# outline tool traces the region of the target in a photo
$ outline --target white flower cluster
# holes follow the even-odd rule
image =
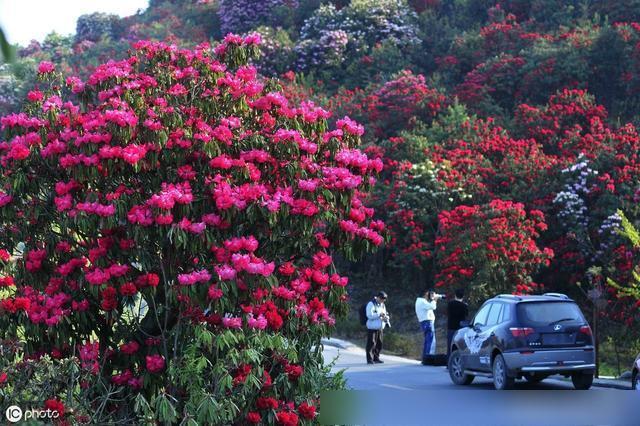
[[[556,204],[560,205],[561,209],[558,214],[564,226],[568,226],[571,224],[578,224],[584,227],[588,226],[588,218],[586,217],[587,209],[584,199],[577,193],[569,191],[562,191],[557,194],[553,201]]]
[[[588,161],[582,152],[577,159],[578,162],[569,167],[561,171],[564,174],[574,173],[576,180],[570,185],[572,190],[576,193],[581,192],[585,194],[589,194],[589,189],[587,186],[587,181],[590,177],[594,177],[598,175],[598,171],[589,168]]]
[[[579,244],[581,252],[593,262],[602,261],[619,237],[617,231],[621,226],[622,218],[616,213],[609,215],[602,223],[598,229],[598,239],[594,242],[588,228],[590,223],[586,201],[586,197],[590,192],[590,180],[597,176],[598,172],[590,168],[588,160],[581,154],[578,158],[576,163],[566,169],[562,170],[562,174],[569,175],[563,190],[556,195],[553,202],[560,207],[558,216],[563,225],[574,234]]]
[[[261,25],[268,25],[277,24],[278,12],[285,8],[294,9],[298,7],[298,0],[221,0],[219,4],[218,14],[220,21],[222,35],[225,35],[230,32],[237,33],[247,32]]]
[[[607,254],[610,248],[614,246],[616,242],[620,237],[618,232],[622,227],[622,218],[618,213],[614,213],[605,219],[598,230],[598,233],[600,237],[600,244],[595,257],[600,258]]]
[[[601,235],[607,234],[617,234],[617,232],[621,227],[622,221],[622,217],[618,213],[614,213],[605,219],[597,232]]]
[[[362,0],[352,3],[338,11],[333,4],[325,4],[320,6],[311,17],[307,19],[301,29],[299,41],[295,50],[300,59],[297,63],[298,69],[304,70],[318,66],[325,66],[324,58],[330,57],[333,62],[342,57],[347,48],[354,53],[366,54],[377,44],[384,41],[391,40],[400,48],[419,44],[420,40],[418,36],[417,16],[405,0]]]
[[[319,40],[303,40],[296,45],[294,50],[296,54],[297,60],[296,65],[298,70],[306,70],[310,68],[326,66],[339,66],[343,61],[346,50],[349,40],[348,34],[342,30],[328,30],[322,32]]]
[[[590,168],[589,163],[584,154],[580,154],[576,163],[562,171],[563,174],[569,174],[570,177],[563,190],[556,195],[553,202],[561,207],[558,215],[562,223],[567,227],[576,227],[586,228],[589,223],[587,215],[587,206],[584,198],[590,191],[588,184],[589,179],[598,175],[597,171]]]

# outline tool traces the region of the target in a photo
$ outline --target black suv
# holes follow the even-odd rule
[[[541,296],[499,295],[485,302],[470,323],[464,322],[452,339],[448,370],[454,384],[469,385],[476,376],[493,377],[495,389],[507,389],[513,386],[515,379],[523,377],[530,382],[536,383],[553,374],[560,374],[571,378],[576,389],[585,390],[591,388],[595,367],[595,356],[591,329],[576,303],[565,295],[557,293],[547,293]]]

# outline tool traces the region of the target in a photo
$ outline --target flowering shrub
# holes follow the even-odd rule
[[[514,108],[512,103],[516,98],[515,93],[518,86],[520,70],[526,62],[520,57],[514,57],[510,55],[501,55],[486,62],[480,64],[465,76],[465,80],[456,89],[457,96],[473,110],[488,116],[503,115]]]
[[[483,300],[497,293],[529,293],[539,286],[531,280],[531,276],[540,265],[548,265],[554,252],[548,248],[540,249],[535,241],[541,231],[547,228],[542,212],[535,210],[526,212],[522,204],[499,200],[494,200],[485,205],[460,206],[450,211],[442,211],[439,216],[439,235],[436,240],[439,272],[436,277],[436,286],[453,288],[467,287],[475,300]]]
[[[604,107],[595,103],[595,98],[583,90],[573,90],[565,89],[550,97],[547,105],[540,107],[532,107],[526,104],[519,105],[516,114],[516,118],[520,126],[526,129],[527,135],[536,139],[549,153],[562,156],[570,161],[574,159],[583,152],[591,158],[595,157],[604,149],[602,139],[587,138],[581,137],[586,133],[590,133],[594,130],[599,133],[608,114]]]
[[[446,99],[443,94],[427,86],[424,75],[414,75],[411,71],[405,70],[396,75],[373,92],[364,102],[368,117],[368,121],[374,124],[375,135],[382,138],[394,135],[405,129],[410,129],[417,119],[425,123],[429,123],[437,113],[441,111],[446,104]]]
[[[294,9],[298,7],[298,0],[221,0],[219,6],[218,14],[221,25],[221,33],[226,34],[229,32],[244,32],[255,28],[261,25],[277,24],[277,14],[281,8]]]
[[[294,61],[295,59],[293,49],[294,45],[287,32],[280,28],[275,29],[270,27],[259,27],[254,31],[259,34],[262,40],[261,47],[261,55],[256,61],[256,65],[262,75],[278,77],[282,75],[294,68]]]
[[[245,63],[257,54],[259,36],[229,36],[211,52],[206,44],[189,51],[156,42],[136,42],[133,55],[122,61],[101,64],[86,81],[71,77],[63,80],[51,62],[38,66],[40,79],[50,88],[32,92],[24,112],[2,117],[0,196],[0,346],[18,341],[24,348],[3,362],[48,357],[76,361],[81,386],[58,384],[35,397],[59,401],[76,409],[67,417],[89,416],[94,423],[153,421],[168,423],[192,420],[205,424],[309,422],[315,417],[319,389],[338,386],[326,378],[319,343],[346,309],[345,277],[338,275],[331,255],[337,251],[352,259],[382,243],[384,226],[361,201],[383,165],[379,159],[371,159],[357,148],[363,128],[347,117],[337,120],[335,129],[328,130],[329,113],[310,102],[292,106],[281,93],[268,91],[254,68]],[[9,377],[4,385],[9,398],[18,385]]]
[[[76,41],[78,42],[87,40],[88,41],[98,41],[104,37],[112,37],[114,31],[113,27],[118,18],[117,15],[101,13],[93,13],[91,14],[83,15],[78,18],[76,26]]]
[[[423,75],[416,75],[408,70],[404,70],[392,76],[383,83],[373,83],[362,89],[351,90],[345,89],[338,92],[327,101],[330,106],[350,116],[354,116],[367,123],[367,127],[370,131],[367,136],[378,140],[396,136],[403,130],[410,130],[418,122],[429,123],[448,104],[445,95],[427,85]],[[394,152],[389,152],[389,156],[395,156]]]
[[[349,41],[349,36],[344,30],[328,30],[322,32],[318,39],[306,39],[299,42],[295,48],[297,69],[301,71],[307,71],[325,67],[337,67],[341,66],[345,59],[345,55]]]
[[[349,62],[369,54],[376,45],[384,41],[391,41],[396,49],[407,48],[420,43],[417,35],[416,16],[405,0],[354,0],[345,7],[338,10],[333,4],[323,4],[305,22],[300,32],[300,40],[295,49],[299,56],[298,67],[302,70],[313,70],[325,65],[322,61],[325,57],[333,60],[332,64],[339,64],[348,58]]]

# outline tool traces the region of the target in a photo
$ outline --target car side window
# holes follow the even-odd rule
[[[503,305],[502,303],[492,303],[493,306],[488,315],[486,325],[488,326],[492,326],[498,324],[501,316]]]
[[[501,323],[507,322],[511,320],[511,311],[510,306],[504,305],[502,311],[500,322]]]
[[[473,325],[483,326],[486,325],[488,315],[492,305],[492,303],[488,303],[481,308],[475,316],[474,318]]]

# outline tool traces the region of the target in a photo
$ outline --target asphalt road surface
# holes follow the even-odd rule
[[[364,349],[356,347],[349,347],[345,349],[335,346],[330,341],[325,345],[324,352],[325,363],[336,359],[332,372],[346,369],[345,374],[349,388],[356,390],[374,390],[391,389],[408,391],[413,390],[435,390],[439,389],[454,390],[465,390],[494,391],[492,378],[476,377],[470,386],[457,386],[452,383],[445,367],[424,366],[417,361],[399,357],[381,355],[384,364],[367,365]],[[573,389],[572,383],[551,377],[540,383],[532,385],[525,381],[517,381],[514,389],[535,390],[554,390]],[[611,389],[593,387],[593,391],[603,391]]]
[[[367,365],[364,350],[351,345],[343,346],[347,342],[331,339],[324,343],[324,357],[327,364],[333,362],[332,372],[343,370],[349,390],[332,399],[325,397],[326,404],[321,398],[321,404],[326,411],[327,407],[337,413],[358,413],[333,418],[325,422],[320,418],[321,424],[403,425],[461,425],[498,426],[505,425],[533,426],[640,425],[638,411],[639,393],[595,386],[588,391],[575,391],[571,382],[553,376],[536,385],[518,380],[513,391],[496,391],[490,378],[477,377],[470,386],[459,386],[452,383],[445,367],[423,366],[418,361],[382,354],[383,364]]]

